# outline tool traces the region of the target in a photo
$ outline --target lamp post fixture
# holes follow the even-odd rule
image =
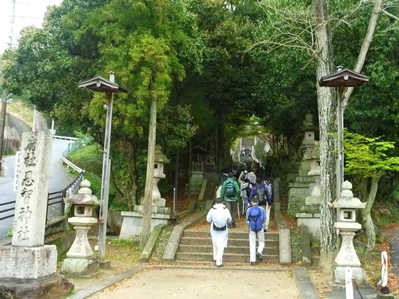
[[[13,99],[11,98],[12,94],[8,94],[8,95],[3,97],[1,100],[2,106],[0,121],[0,172],[1,174],[2,166],[2,161],[4,142],[5,123],[6,121],[6,109],[7,103],[11,102]]]
[[[106,122],[104,140],[103,160],[102,171],[102,177],[100,202],[99,223],[99,233],[98,256],[100,266],[105,265],[105,245],[107,224],[108,208],[109,187],[110,171],[111,164],[110,157],[110,149],[112,112],[113,106],[113,94],[117,92],[122,93],[127,93],[128,91],[114,82],[115,78],[114,73],[110,71],[110,79],[109,81],[101,77],[96,77],[82,82],[78,84],[78,88],[86,88],[94,92],[102,92],[106,93],[107,99],[107,104],[105,105],[106,113]]]
[[[340,250],[335,260],[335,264],[333,270],[334,283],[343,285],[345,282],[345,274],[347,271],[352,272],[354,278],[360,283],[364,280],[364,272],[361,268],[361,264],[356,254],[353,244],[353,239],[355,232],[361,229],[361,225],[356,222],[356,210],[364,208],[365,204],[358,199],[353,197],[352,188],[352,184],[346,180],[344,183],[344,152],[343,139],[344,141],[343,130],[344,125],[343,116],[345,106],[342,104],[345,88],[359,86],[368,81],[369,77],[363,75],[349,70],[344,70],[340,66],[337,72],[321,78],[319,84],[321,86],[338,88],[338,103],[337,107],[338,137],[337,149],[338,149],[336,164],[336,199],[333,203],[333,207],[337,210],[337,219],[334,226],[338,230],[342,240]]]
[[[319,86],[326,87],[333,87],[338,88],[338,92],[337,121],[338,125],[337,134],[338,141],[337,146],[338,154],[337,152],[336,171],[336,195],[338,199],[341,193],[342,185],[344,178],[344,149],[343,142],[344,138],[343,134],[344,122],[343,116],[345,107],[342,104],[344,92],[346,88],[351,87],[356,87],[361,85],[369,80],[369,77],[353,71],[347,69],[343,69],[339,65],[337,72],[333,73],[333,74],[322,77],[319,82]]]

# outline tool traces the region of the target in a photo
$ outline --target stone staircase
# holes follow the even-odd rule
[[[176,254],[175,259],[176,262],[193,262],[214,263],[212,252],[212,242],[208,226],[208,230],[188,229],[185,230],[179,244]],[[224,262],[239,263],[249,263],[249,246],[248,231],[240,231],[230,228],[229,233],[228,246],[225,250],[223,260]],[[279,232],[265,232],[265,247],[263,251],[263,262],[257,262],[260,263],[279,263]]]

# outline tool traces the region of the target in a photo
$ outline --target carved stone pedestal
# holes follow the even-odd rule
[[[56,245],[43,245],[45,246],[33,247],[5,246],[0,248],[0,298],[27,299],[34,299],[38,298],[45,299],[61,298],[66,296],[74,286],[66,280],[63,276],[56,273],[57,257]]]
[[[132,239],[140,235],[142,227],[142,212],[143,206],[135,205],[135,211],[131,212],[126,211],[122,211],[121,214],[123,216],[123,220],[120,234],[118,238],[125,239]],[[162,224],[166,225],[174,223],[176,220],[176,216],[171,214],[170,209],[165,207],[152,206],[151,227],[151,232],[156,225]]]

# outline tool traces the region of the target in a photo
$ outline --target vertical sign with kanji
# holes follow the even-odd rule
[[[13,232],[12,245],[17,246],[29,246],[27,247],[42,246],[44,243],[44,239],[48,192],[48,173],[51,160],[52,136],[43,132],[36,132],[23,133],[21,149],[20,166],[20,171],[17,184],[17,192]]]
[[[17,151],[16,154],[15,172],[14,181],[14,191],[17,191],[19,178],[20,174],[21,160],[21,151]]]

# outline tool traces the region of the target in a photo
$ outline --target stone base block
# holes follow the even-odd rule
[[[7,280],[0,279],[0,298],[27,299],[46,299],[63,298],[67,296],[74,287],[64,276],[58,274],[54,274],[45,278],[35,279],[5,279]]]
[[[338,285],[343,285],[343,287],[346,283],[345,275],[347,267],[339,266],[335,266],[333,270],[333,282]],[[359,285],[364,283],[365,279],[365,274],[364,270],[360,267],[349,267],[352,271],[352,277],[355,278],[357,284]]]
[[[55,274],[57,271],[57,250],[55,245],[47,245],[36,247],[21,247],[12,245],[10,246],[6,246],[0,247],[0,279],[36,279],[49,276]]]
[[[280,228],[279,231],[279,263],[282,264],[290,264],[292,263],[291,244],[291,240],[290,229],[288,228]]]
[[[98,271],[99,267],[99,265],[98,261],[94,258],[87,259],[79,258],[67,258],[63,261],[61,269],[61,273],[71,276],[85,276],[90,275]]]
[[[191,174],[190,182],[190,186],[201,186],[204,179],[204,173],[200,171],[192,171]]]
[[[171,213],[171,209],[167,207],[163,206],[152,205],[152,214],[166,215],[170,215]],[[141,205],[136,205],[134,208],[134,212],[141,214],[143,213],[143,211],[144,207]],[[129,212],[122,211],[121,214],[122,218],[125,215],[131,213]]]
[[[394,293],[389,292],[388,294],[385,294],[379,291],[378,293],[377,291],[377,295],[376,299],[393,299],[396,297],[392,294]]]
[[[305,225],[308,228],[311,240],[319,241],[320,239],[320,214],[306,213],[301,212],[303,213],[298,213],[296,214],[297,222],[297,226]]]
[[[123,220],[120,234],[118,238],[125,239],[132,239],[135,237],[141,236],[140,235],[142,227],[142,213],[136,212],[122,212]],[[176,218],[174,215],[166,214],[154,214],[153,212],[151,219],[151,233],[155,226],[160,225],[158,224],[167,225],[176,222]]]

